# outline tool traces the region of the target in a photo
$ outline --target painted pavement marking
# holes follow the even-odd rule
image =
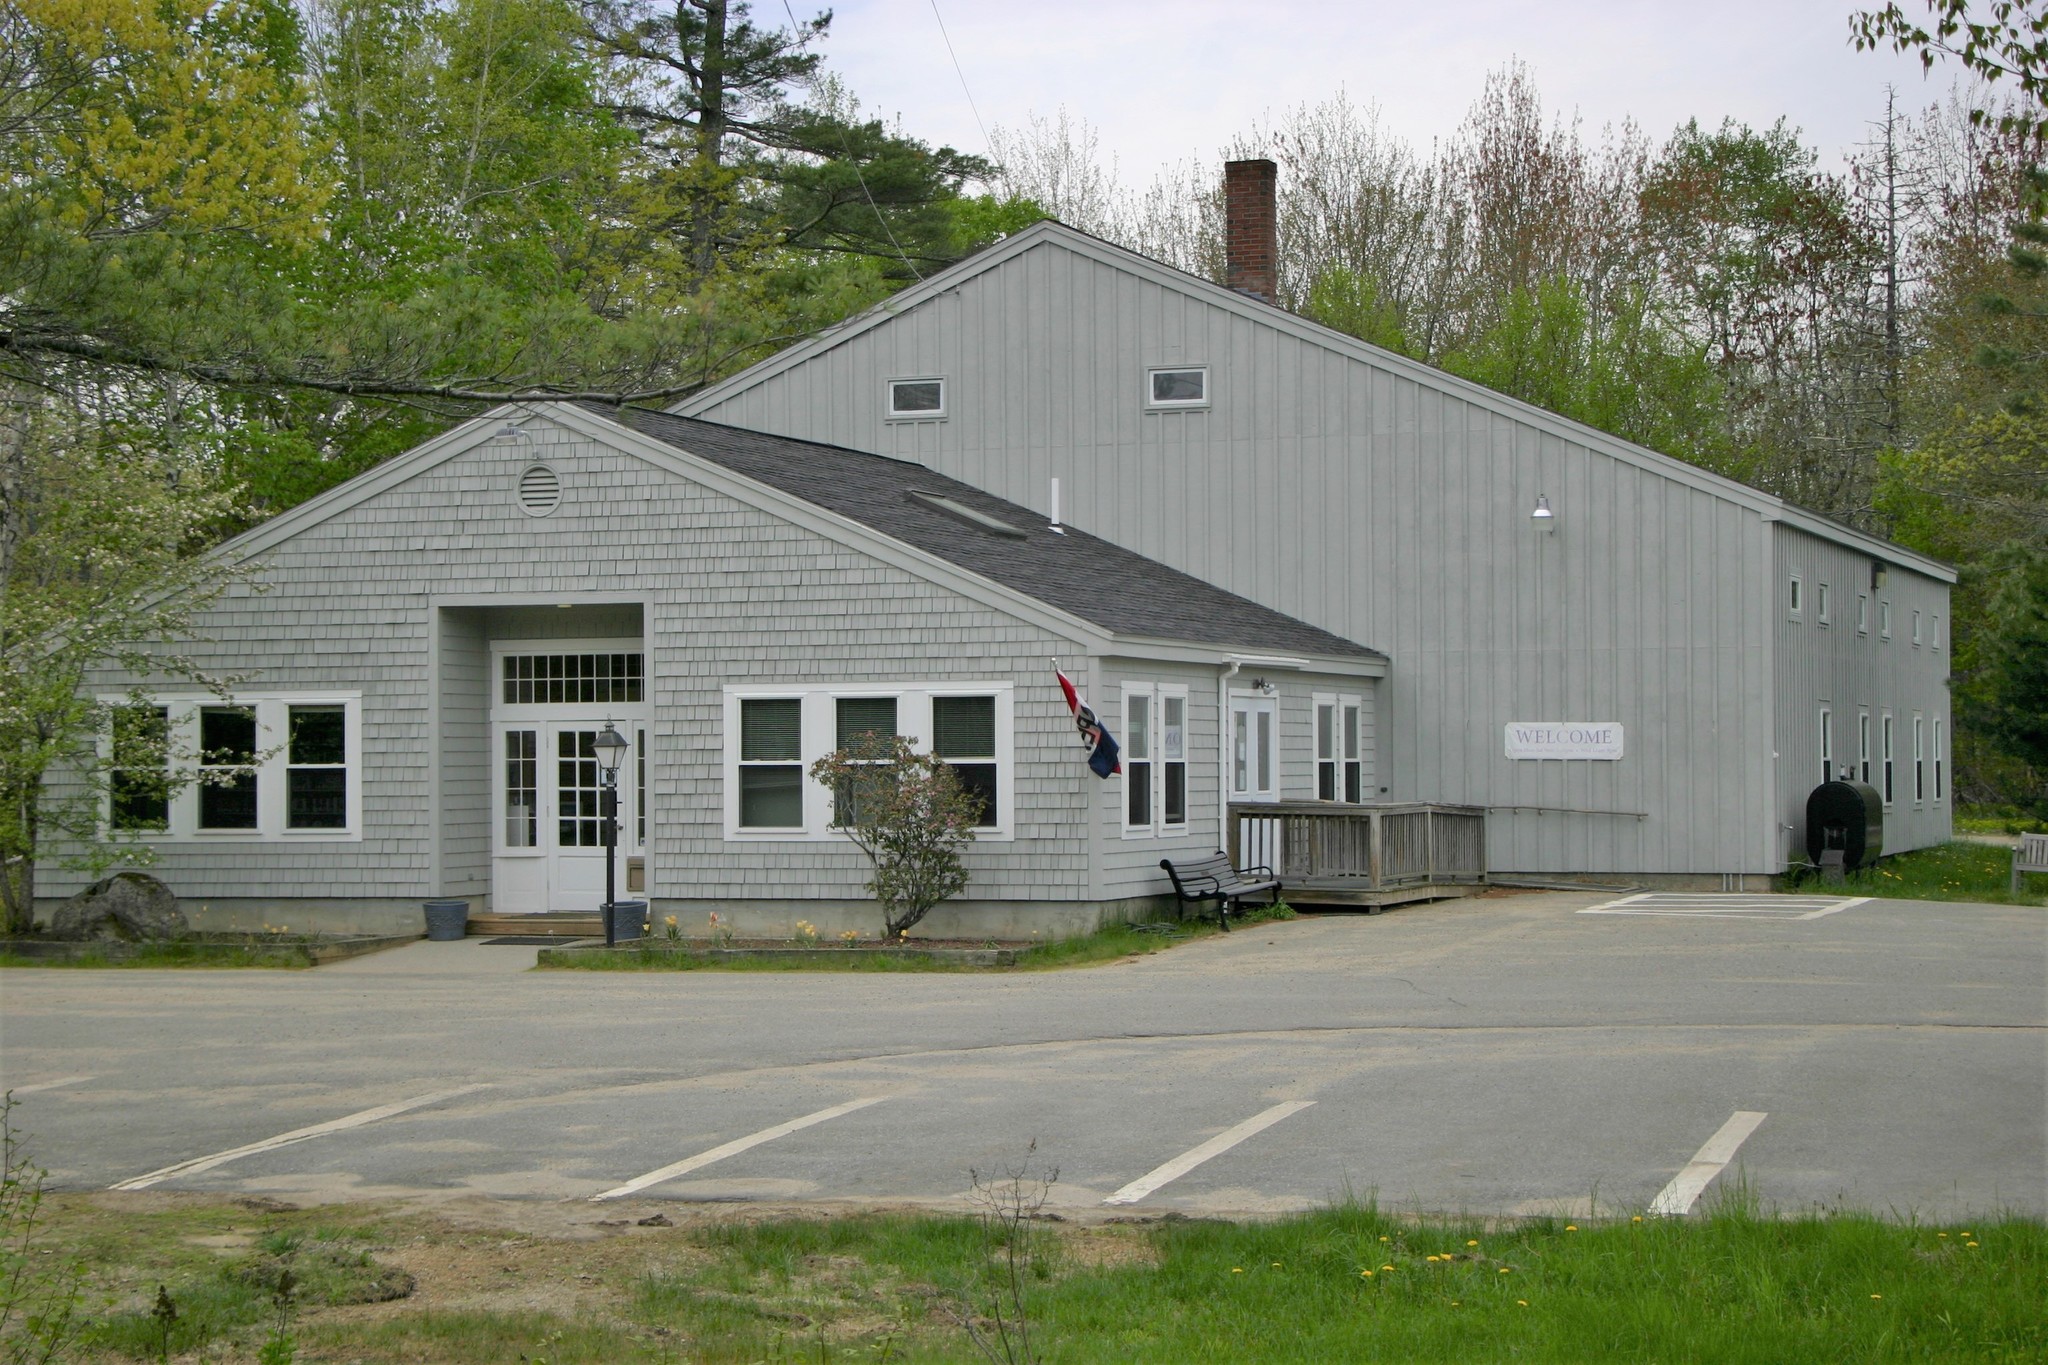
[[[1579,910],[1578,914],[1683,916],[1791,920],[1813,920],[1868,902],[1869,897],[1798,896],[1652,892],[1637,894]]]
[[[1653,1200],[1648,1211],[1654,1215],[1677,1216],[1687,1215],[1705,1189],[1733,1158],[1743,1141],[1757,1129],[1767,1116],[1765,1112],[1737,1111],[1702,1147],[1685,1167]]]
[[[26,1085],[6,1087],[7,1092],[17,1096],[41,1092],[88,1082],[97,1078],[90,1075],[79,1075]]]
[[[883,1102],[890,1096],[876,1096],[856,1100],[812,1113],[734,1140],[696,1155],[657,1169],[618,1186],[590,1197],[592,1203],[624,1197],[768,1142],[837,1117]]]
[[[358,1127],[406,1112],[490,1087],[479,1082],[377,1107],[323,1123],[295,1130],[255,1143],[171,1165],[111,1186],[116,1191],[140,1190],[165,1180],[198,1173],[241,1158],[276,1149],[330,1133]]]
[[[1276,1105],[1233,1127],[1155,1169],[1120,1189],[1103,1201],[1105,1205],[1116,1206],[1136,1203],[1165,1185],[1276,1123],[1313,1105],[1316,1101],[1290,1101]]]

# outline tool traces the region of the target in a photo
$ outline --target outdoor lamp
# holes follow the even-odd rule
[[[1530,515],[1532,520],[1547,521],[1554,519],[1554,514],[1549,505],[1547,495],[1539,494],[1535,508]]]
[[[1886,564],[1882,561],[1873,560],[1871,564],[1871,585],[1874,590],[1884,588],[1887,582],[1888,572]]]
[[[602,792],[602,835],[606,864],[605,903],[603,910],[607,947],[615,945],[614,905],[615,901],[615,859],[618,831],[618,769],[629,744],[608,721],[592,743],[599,763]]]

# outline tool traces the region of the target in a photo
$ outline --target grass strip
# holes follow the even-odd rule
[[[1513,1221],[1404,1216],[1363,1202],[1259,1223],[1168,1217],[1147,1222],[986,1224],[970,1217],[891,1213],[776,1218],[749,1211],[676,1210],[679,1226],[563,1225],[550,1234],[496,1230],[384,1205],[271,1211],[216,1198],[59,1197],[37,1251],[84,1261],[87,1312],[79,1359],[154,1359],[158,1340],[148,1303],[160,1283],[180,1307],[172,1350],[209,1360],[248,1361],[272,1329],[271,1272],[290,1263],[305,1277],[290,1327],[304,1358],[381,1362],[882,1360],[924,1362],[977,1360],[959,1318],[984,1318],[1006,1263],[1006,1237],[1028,1239],[1025,1310],[1041,1359],[1068,1362],[1304,1361],[2034,1361],[2048,1356],[2048,1227],[2020,1216],[1932,1224],[1855,1214],[1776,1218],[1737,1195],[1689,1219],[1547,1217]]]
[[[2038,906],[2048,903],[2048,878],[2036,874],[2025,879],[2018,897],[2011,893],[2010,874],[2013,853],[2011,849],[1965,841],[1954,841],[1883,858],[1873,865],[1848,873],[1840,883],[1825,882],[1809,870],[1783,879],[1784,890],[1934,901],[1964,901]]]

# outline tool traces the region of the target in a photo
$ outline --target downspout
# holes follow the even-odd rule
[[[1230,738],[1229,682],[1242,667],[1242,660],[1233,659],[1219,676],[1219,823],[1218,850],[1227,850],[1229,843],[1228,830]]]

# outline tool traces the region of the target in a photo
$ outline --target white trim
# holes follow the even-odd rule
[[[995,702],[998,822],[975,830],[976,841],[1009,842],[1015,838],[1015,785],[1014,682],[943,682],[775,685],[771,684],[726,685],[722,691],[721,785],[723,839],[732,843],[845,841],[845,833],[831,827],[831,791],[809,777],[810,764],[836,748],[835,700],[842,698],[891,697],[897,700],[897,732],[911,738],[917,751],[930,752],[933,697],[994,696]],[[739,825],[740,703],[746,700],[793,700],[801,702],[799,762],[804,770],[802,827],[748,828]]]
[[[1804,601],[1804,580],[1802,574],[1794,573],[1790,575],[1790,597],[1788,607],[1788,616],[1794,620],[1799,620],[1803,617]]]
[[[1868,593],[1859,592],[1856,623],[1856,630],[1859,635],[1868,635],[1870,620],[1869,615],[1870,597]]]
[[[1892,638],[1891,603],[1889,599],[1879,599],[1879,632],[1881,640],[1888,641]]]
[[[224,699],[211,693],[145,692],[138,696],[102,694],[97,700],[109,707],[138,704],[164,707],[173,751],[187,757],[181,767],[197,768],[199,712],[208,707],[248,707],[256,712],[257,825],[255,829],[200,829],[199,824],[199,783],[188,780],[170,794],[167,829],[134,832],[140,842],[169,841],[192,844],[231,843],[359,843],[363,837],[362,691],[325,691],[236,690]],[[339,706],[343,707],[347,785],[344,829],[288,829],[288,715],[290,706]],[[102,801],[101,822],[111,825],[111,812]]]
[[[1921,609],[1914,609],[1912,613],[1912,625],[1911,642],[1914,647],[1919,648],[1923,643],[1923,613]]]
[[[884,380],[885,388],[884,421],[889,422],[944,421],[949,415],[946,377],[936,375],[918,375],[890,377]],[[937,409],[919,410],[899,410],[896,406],[896,386],[904,384],[919,384],[934,383],[939,385],[939,405]]]
[[[1832,725],[1833,709],[1830,703],[1822,703],[1818,709],[1819,754],[1823,783],[1835,780],[1836,774],[1833,763]]]
[[[1831,599],[1830,585],[1824,581],[1816,584],[1815,608],[1815,621],[1818,626],[1826,627],[1831,625]]]
[[[892,296],[888,301],[769,357],[671,406],[671,413],[697,415],[735,395],[959,288],[965,280],[997,269],[1026,252],[1050,243],[1183,294],[1193,295],[1244,320],[1280,331],[1519,421],[1533,429],[1725,499],[1831,542],[1876,555],[1941,582],[1955,583],[1957,571],[1936,560],[1819,517],[1760,490],[1598,430],[1344,334],[1048,219],[1034,224]]]

